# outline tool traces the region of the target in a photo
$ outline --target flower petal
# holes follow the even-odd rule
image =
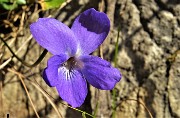
[[[64,54],[68,54],[73,55],[76,53],[77,49],[77,43],[76,38],[74,34],[71,29],[59,21],[55,19],[51,18],[39,18],[38,21],[30,25],[30,30],[34,38],[35,38],[39,45],[40,45],[44,48],[45,48],[50,52],[55,55]]]
[[[87,55],[89,56],[81,56],[80,59],[83,63],[84,65],[81,71],[84,76],[90,84],[99,89],[108,90],[109,90],[113,89],[116,83],[120,81],[121,77],[121,75],[118,69],[111,67],[110,63],[98,57],[94,56],[93,56]]]
[[[44,70],[43,75],[43,79],[45,80],[46,84],[47,84],[51,87],[52,87],[56,86],[59,82],[58,75],[58,70],[59,66],[60,66],[68,59],[66,55],[56,55],[52,57],[48,60],[48,62],[47,66]]]
[[[81,52],[79,52],[83,55],[92,53],[105,39],[108,34],[110,27],[110,22],[106,14],[101,12],[96,11],[96,10],[92,8],[87,10],[78,16],[75,20],[71,28],[78,39],[80,44]]]
[[[81,106],[84,101],[87,94],[87,87],[86,80],[83,78],[81,73],[75,70],[71,70],[71,71],[68,70],[64,67],[60,67],[58,71],[58,77],[60,82],[59,83],[56,87],[58,91],[58,92],[62,99],[68,103],[73,107],[77,107]]]

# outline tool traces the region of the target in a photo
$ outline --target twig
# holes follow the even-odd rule
[[[38,85],[37,85],[31,81],[29,79],[29,82],[39,90],[48,100],[55,110],[58,115],[59,118],[63,118],[61,114],[58,110],[54,103],[52,101],[47,95],[48,94],[44,92],[42,88]],[[21,74],[21,73],[14,71],[16,70],[8,69],[9,71],[14,73],[18,75],[19,79],[20,78],[23,85],[29,98],[31,103],[32,103],[32,100],[30,99],[30,95],[29,95],[23,80],[22,78],[26,79],[25,78],[24,75]],[[32,106],[34,106],[33,103]],[[33,107],[34,109],[36,108],[34,107]],[[36,114],[38,113],[36,112],[35,112]]]
[[[37,87],[38,91],[39,89],[41,93],[42,91],[43,96],[44,94],[45,96],[49,101],[50,103],[54,104],[49,97],[50,97],[55,100],[55,98],[53,98],[49,93],[48,95],[48,91],[47,93],[40,85],[37,86],[36,84],[29,80],[31,83],[32,84]],[[78,109],[72,107],[66,104],[62,103],[61,104],[75,110],[85,114],[92,117],[93,118],[95,118],[95,116],[87,113]],[[55,105],[54,107],[56,111],[56,108],[57,110],[57,114],[58,113],[60,112],[58,110]],[[35,79],[35,81],[36,81],[36,80]],[[52,104],[52,106],[53,106],[53,105]],[[61,116],[62,118],[62,115]]]
[[[3,104],[3,77],[1,76],[3,76],[1,72],[0,73],[0,109],[1,107],[0,112],[0,116],[2,113],[2,117],[4,115]]]
[[[15,53],[17,55],[23,48],[30,40],[31,40],[32,36],[31,34],[29,37],[21,46]],[[4,62],[4,63],[0,65],[0,70],[6,66],[13,58],[14,57],[10,57],[9,59]]]
[[[64,8],[67,4],[71,2],[73,0],[67,0],[61,4],[60,9]]]
[[[19,33],[23,28],[25,15],[25,10],[24,12],[23,10],[22,15],[20,22],[19,31],[18,29]]]
[[[23,76],[19,73],[14,70],[13,70],[9,68],[8,67],[8,71],[9,71],[16,74],[16,76],[17,74],[21,82],[22,83],[25,90],[27,94],[31,104],[35,113],[37,117],[38,118],[40,118],[36,110],[31,98],[28,91],[26,86],[23,80]]]
[[[46,95],[45,98],[47,95],[48,101],[49,100],[51,99],[49,98],[48,97],[50,97],[55,100],[56,99],[49,94],[48,95],[48,91],[47,93],[39,84],[38,86],[31,81],[30,82],[32,83],[39,88],[37,89],[41,91],[39,92],[44,92],[41,94]],[[85,114],[93,118],[95,118],[95,116],[87,113],[84,111],[79,110],[79,109],[74,108],[66,104],[62,103],[61,104],[63,105],[70,108]],[[36,80],[35,79],[35,81],[36,81]],[[53,104],[54,104],[54,103],[53,102]]]
[[[127,99],[122,101],[132,100],[130,101],[135,101],[142,105],[147,111],[150,117],[150,118],[154,118],[153,117],[151,113],[144,103],[139,101],[140,100],[132,99]],[[116,106],[118,106],[122,104],[122,102],[118,105]]]
[[[0,37],[1,41],[3,41],[3,42],[10,51],[14,57],[15,57],[23,64],[28,67],[33,67],[39,64],[45,56],[46,55],[48,51],[45,49],[44,50],[42,54],[40,56],[35,63],[31,64],[28,63],[19,58],[12,50],[6,42]]]
[[[56,106],[48,96],[46,92],[43,91],[41,87],[37,85],[33,82],[29,80],[31,84],[37,88],[47,99],[50,103],[58,115],[59,118],[63,118],[61,114],[58,110]]]
[[[104,11],[104,7],[105,5],[104,0],[101,0],[99,4],[99,11],[102,12]],[[99,51],[100,55],[100,56],[103,60],[103,44],[101,44],[99,48],[100,53]]]

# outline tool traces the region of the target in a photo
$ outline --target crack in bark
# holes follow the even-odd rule
[[[167,81],[166,88],[167,86],[166,90],[167,92],[166,101],[164,102],[165,104],[165,108],[167,104],[168,106],[169,112],[172,118],[173,117],[177,117],[175,116],[174,115],[174,114],[170,104],[169,91],[169,87],[168,89],[170,78],[170,72],[172,64],[173,63],[169,60],[166,60],[166,68],[167,66],[166,71],[166,76],[168,80]]]
[[[171,12],[175,17],[175,14],[172,8],[168,8],[168,4],[167,6],[168,2],[168,1],[165,3],[164,3],[159,0],[154,0],[158,5],[161,11],[163,10]]]
[[[154,37],[152,32],[149,30],[148,25],[149,21],[151,21],[156,15],[157,17],[157,14],[153,14],[153,16],[151,16],[147,19],[143,18],[140,13],[140,22],[142,25],[142,29],[143,27],[144,31],[148,33],[151,39],[153,39],[153,37]],[[139,11],[140,11],[139,5],[140,6],[138,3],[138,1],[134,0],[133,2],[135,6],[136,6]]]

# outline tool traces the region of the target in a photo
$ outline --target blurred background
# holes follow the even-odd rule
[[[41,17],[53,17],[71,27],[74,20],[79,14],[89,8],[94,8],[107,14],[111,22],[111,30],[107,38],[100,48],[92,54],[100,56],[109,61],[121,71],[122,75],[122,79],[112,91],[106,91],[98,90],[89,85],[89,92],[83,105],[79,109],[93,115],[97,118],[150,118],[149,111],[154,118],[180,118],[180,0],[67,0],[69,1],[61,0],[0,0],[0,83],[0,118],[34,118],[38,117],[47,118],[80,118],[91,117],[86,114],[68,107],[66,102],[62,101],[55,89],[47,86],[41,76],[43,70],[46,66],[47,60],[51,55],[49,52],[42,61],[37,66],[30,68],[22,64],[10,51],[2,40],[4,40],[20,59],[32,65],[40,56],[44,49],[38,45],[32,37],[29,29],[29,25]],[[33,106],[36,110],[36,113],[33,109]]]

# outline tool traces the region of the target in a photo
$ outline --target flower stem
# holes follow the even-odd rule
[[[119,42],[120,32],[120,26],[118,29],[118,33],[116,42],[115,46],[115,50],[114,63],[115,67],[117,67],[117,61],[118,51],[119,45],[118,47]]]
[[[99,101],[98,103],[97,101],[95,109],[93,116],[96,116],[98,109],[99,105]]]
[[[118,50],[118,46],[120,34],[120,26],[118,29],[118,33],[116,42],[115,46],[115,50],[114,63],[115,67],[117,67],[117,60]],[[115,118],[116,106],[116,90],[115,87],[112,91],[112,100],[113,98],[112,105],[113,113],[112,114],[112,118]]]
[[[93,118],[95,118],[95,116],[91,115],[92,114],[86,113],[86,112],[72,107],[68,105],[68,107],[80,112],[89,116]]]
[[[5,41],[0,37],[1,40],[10,51],[12,53],[13,57],[17,58],[22,64],[28,67],[32,67],[30,68],[34,67],[40,63],[43,59],[47,53],[48,52],[45,48],[44,50],[42,54],[41,53],[40,57],[36,60],[37,61],[32,64],[30,64],[24,61],[17,56],[6,42],[7,41]]]

